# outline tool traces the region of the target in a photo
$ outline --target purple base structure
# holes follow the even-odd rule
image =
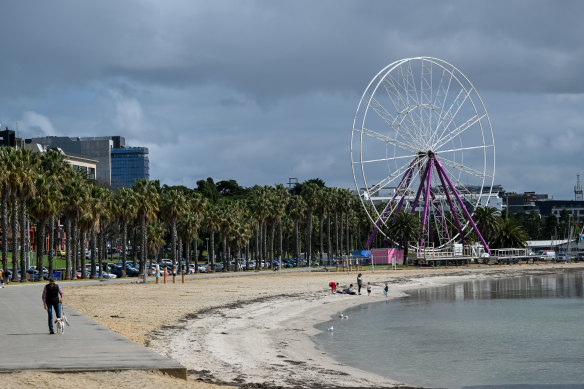
[[[490,254],[490,249],[481,234],[453,184],[446,173],[442,165],[433,153],[423,154],[423,157],[429,156],[420,178],[420,182],[411,210],[412,214],[417,207],[421,195],[423,195],[424,205],[422,228],[420,240],[420,246],[423,246],[429,207],[435,199],[435,195],[431,188],[432,171],[435,170],[441,182],[450,210],[455,222],[458,231],[463,240],[465,236],[463,230],[462,225],[457,214],[455,204],[449,193],[452,193],[464,215],[478,236],[486,251]],[[403,183],[408,187],[413,175],[414,168],[420,160],[421,156],[417,156],[410,164],[403,176],[392,198],[381,214],[377,222],[373,231],[370,235],[366,244],[365,248],[369,249],[379,229],[384,222],[384,218],[388,215]],[[402,197],[393,213],[396,215],[400,212],[404,202],[405,196]],[[442,212],[438,209],[439,215],[443,218]],[[441,220],[443,227],[445,227],[445,221]]]

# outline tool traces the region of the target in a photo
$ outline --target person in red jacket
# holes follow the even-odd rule
[[[335,294],[337,289],[337,287],[339,284],[338,282],[334,282],[334,281],[329,283],[329,287],[331,288],[332,294]]]

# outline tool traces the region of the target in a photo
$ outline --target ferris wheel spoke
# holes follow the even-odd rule
[[[438,134],[440,132],[439,138],[442,138],[448,129],[450,125],[470,95],[470,91],[466,91],[463,87],[459,92],[454,100],[446,112],[444,116],[440,116],[440,120],[434,134]],[[460,97],[464,95],[463,101],[459,101]],[[442,127],[441,133],[440,131],[440,127]]]
[[[406,144],[395,139],[391,138],[372,130],[366,129],[368,128],[363,128],[362,131],[363,134],[374,138],[382,141],[385,143],[394,145],[404,150],[415,153],[417,152],[417,149],[413,146]]]
[[[492,177],[484,172],[482,172],[471,168],[456,162],[450,160],[446,158],[440,157],[440,163],[449,167],[473,176],[482,179],[489,177]]]
[[[439,154],[442,155],[446,153],[457,152],[461,152],[478,149],[485,149],[490,148],[495,146],[493,145],[481,145],[477,146],[471,146],[465,147],[455,148],[444,150],[437,150],[437,153],[441,153]]]
[[[370,193],[375,193],[384,187],[392,183],[398,178],[403,177],[403,176],[411,166],[411,164],[407,164],[402,166],[388,176],[378,182],[366,190]],[[397,186],[403,185],[403,181]]]
[[[399,115],[404,117],[404,119],[408,119],[413,131],[417,134],[419,133],[417,125],[410,114],[409,114],[415,105],[410,104],[408,96],[408,91],[404,81],[402,86],[398,81],[397,84],[391,76],[382,81],[382,83],[398,114]],[[400,73],[404,73],[400,66]],[[401,94],[405,92],[405,97]],[[394,98],[393,94],[397,95]],[[401,128],[408,128],[405,126]]]
[[[470,128],[475,124],[481,121],[487,114],[480,115],[475,115],[459,126],[451,131],[446,136],[442,138],[437,140],[435,146],[433,146],[433,149],[438,149],[450,141],[463,133]]]
[[[401,123],[387,111],[387,109],[382,105],[373,97],[371,100],[370,106],[377,115],[388,124],[391,128],[399,128]]]

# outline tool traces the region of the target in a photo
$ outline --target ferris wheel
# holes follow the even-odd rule
[[[435,247],[442,247],[465,238],[474,230],[488,252],[488,247],[472,219],[472,213],[477,206],[486,205],[491,197],[495,171],[495,147],[491,124],[483,102],[476,89],[462,72],[446,61],[429,57],[417,57],[396,61],[381,70],[370,82],[360,100],[354,120],[351,141],[351,161],[355,184],[374,229],[365,247],[370,248],[376,233],[381,233],[391,240],[390,227],[395,221],[399,212],[409,212],[419,217],[421,230],[415,240],[422,246],[431,244]]]

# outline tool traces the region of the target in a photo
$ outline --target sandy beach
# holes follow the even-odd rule
[[[238,275],[213,277],[202,275],[190,276],[183,285],[178,277],[177,283],[155,284],[153,277],[145,284],[104,281],[96,285],[89,285],[82,282],[62,282],[68,306],[128,338],[180,363],[188,369],[188,381],[183,381],[152,372],[119,372],[64,374],[25,372],[2,375],[9,380],[23,385],[14,387],[110,387],[157,387],[202,388],[231,386],[236,387],[304,387],[308,388],[405,387],[402,383],[340,364],[317,348],[310,338],[317,331],[313,326],[355,305],[385,300],[382,293],[384,281],[390,282],[390,297],[395,298],[415,288],[429,287],[467,280],[491,277],[496,278],[566,271],[570,269],[584,269],[584,264],[541,264],[537,265],[487,266],[388,270],[379,268],[363,272],[364,283],[373,283],[372,296],[331,295],[328,285],[329,281],[338,281],[342,287],[356,282],[357,272],[257,272]]]

